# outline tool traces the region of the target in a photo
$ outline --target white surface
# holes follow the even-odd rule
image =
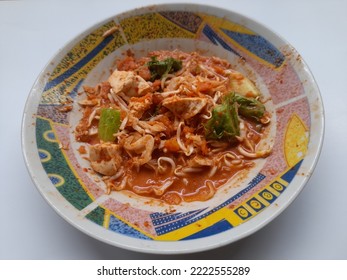
[[[20,143],[20,131],[23,109],[30,89],[41,70],[51,57],[69,40],[95,23],[113,15],[141,5],[175,1],[142,1],[82,1],[36,2],[24,1],[0,1],[0,120],[1,142],[0,173],[2,180],[0,187],[0,259],[183,259],[347,259],[347,212],[346,207],[347,187],[345,175],[347,148],[343,141],[347,138],[347,103],[344,99],[346,92],[344,84],[346,79],[347,45],[346,29],[347,25],[347,1],[290,1],[286,4],[282,1],[213,1],[214,5],[230,9],[259,21],[286,39],[298,50],[313,72],[321,91],[326,113],[326,129],[324,145],[317,167],[305,189],[288,209],[266,227],[249,237],[238,242],[212,251],[187,255],[161,256],[137,253],[116,248],[90,238],[67,223],[55,213],[41,196],[32,182],[24,164]],[[190,1],[200,3],[211,4],[211,1]]]

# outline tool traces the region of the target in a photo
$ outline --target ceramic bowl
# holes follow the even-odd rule
[[[165,254],[189,253],[207,250],[229,244],[254,233],[278,216],[300,193],[313,171],[321,150],[324,128],[324,114],[319,90],[308,67],[294,48],[286,41],[261,24],[247,17],[231,11],[209,6],[189,4],[168,4],[140,8],[108,18],[83,32],[63,47],[48,63],[36,81],[29,95],[25,108],[22,129],[22,145],[26,164],[38,190],[57,213],[81,231],[97,239],[122,248],[142,252]],[[247,75],[267,98],[272,117],[271,138],[272,154],[265,159],[259,159],[246,177],[237,184],[219,190],[213,198],[204,202],[185,203],[173,206],[160,203],[148,203],[146,199],[127,195],[120,192],[107,194],[104,184],[97,176],[86,172],[89,163],[78,152],[73,130],[80,117],[76,100],[83,85],[94,85],[106,79],[116,60],[129,48],[138,56],[153,50],[167,49],[172,50],[195,51],[229,60],[236,70]],[[58,109],[68,96],[74,100],[71,112],[62,112]]]

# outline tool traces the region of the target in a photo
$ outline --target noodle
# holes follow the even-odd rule
[[[169,204],[196,201],[205,201],[213,197],[221,185],[242,170],[251,168],[256,160],[270,155],[271,149],[259,149],[260,143],[266,138],[272,118],[261,101],[262,97],[248,78],[234,70],[229,62],[216,57],[208,57],[195,53],[162,50],[150,52],[147,57],[135,58],[130,51],[125,58],[118,62],[118,67],[107,80],[94,87],[84,86],[86,96],[78,102],[82,109],[83,115],[75,130],[76,141],[89,143],[91,168],[102,176],[107,188],[107,192],[127,190],[142,196],[160,199]]]

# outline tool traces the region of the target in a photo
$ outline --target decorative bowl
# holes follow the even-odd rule
[[[26,103],[22,126],[22,144],[24,156],[28,169],[38,190],[55,211],[67,221],[83,232],[106,243],[134,251],[164,254],[173,254],[197,252],[219,247],[234,242],[255,232],[277,217],[300,193],[313,171],[321,149],[324,131],[324,112],[319,90],[305,62],[290,44],[261,24],[249,18],[231,11],[210,6],[187,4],[167,4],[140,8],[111,17],[91,27],[66,44],[48,63],[34,84]],[[268,158],[258,160],[255,166],[238,184],[219,190],[212,199],[202,202],[183,203],[178,205],[167,205],[163,203],[149,203],[144,199],[120,193],[107,194],[103,181],[86,171],[88,164],[78,152],[74,132],[79,116],[76,101],[79,92],[84,85],[92,85],[107,79],[108,70],[115,67],[114,61],[129,48],[136,54],[163,49],[169,50],[198,51],[228,60],[234,65],[236,70],[248,76],[269,100],[272,116],[271,140],[272,152]],[[61,113],[60,107],[67,97],[73,100],[73,110]]]

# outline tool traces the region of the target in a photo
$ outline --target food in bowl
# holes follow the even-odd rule
[[[267,157],[271,152],[271,148],[258,147],[268,133],[271,118],[262,95],[253,82],[243,74],[234,70],[228,61],[214,56],[204,56],[196,52],[160,50],[150,52],[147,56],[137,57],[129,50],[122,59],[118,60],[116,68],[107,79],[94,87],[84,86],[82,96],[79,102],[83,115],[75,129],[75,137],[78,142],[86,143],[87,150],[83,144],[79,150],[83,153],[87,153],[91,168],[101,176],[107,187],[107,192],[127,190],[139,195],[159,199],[168,204],[176,205],[182,202],[205,201],[213,197],[219,188],[243,171],[252,168],[255,159]]]

